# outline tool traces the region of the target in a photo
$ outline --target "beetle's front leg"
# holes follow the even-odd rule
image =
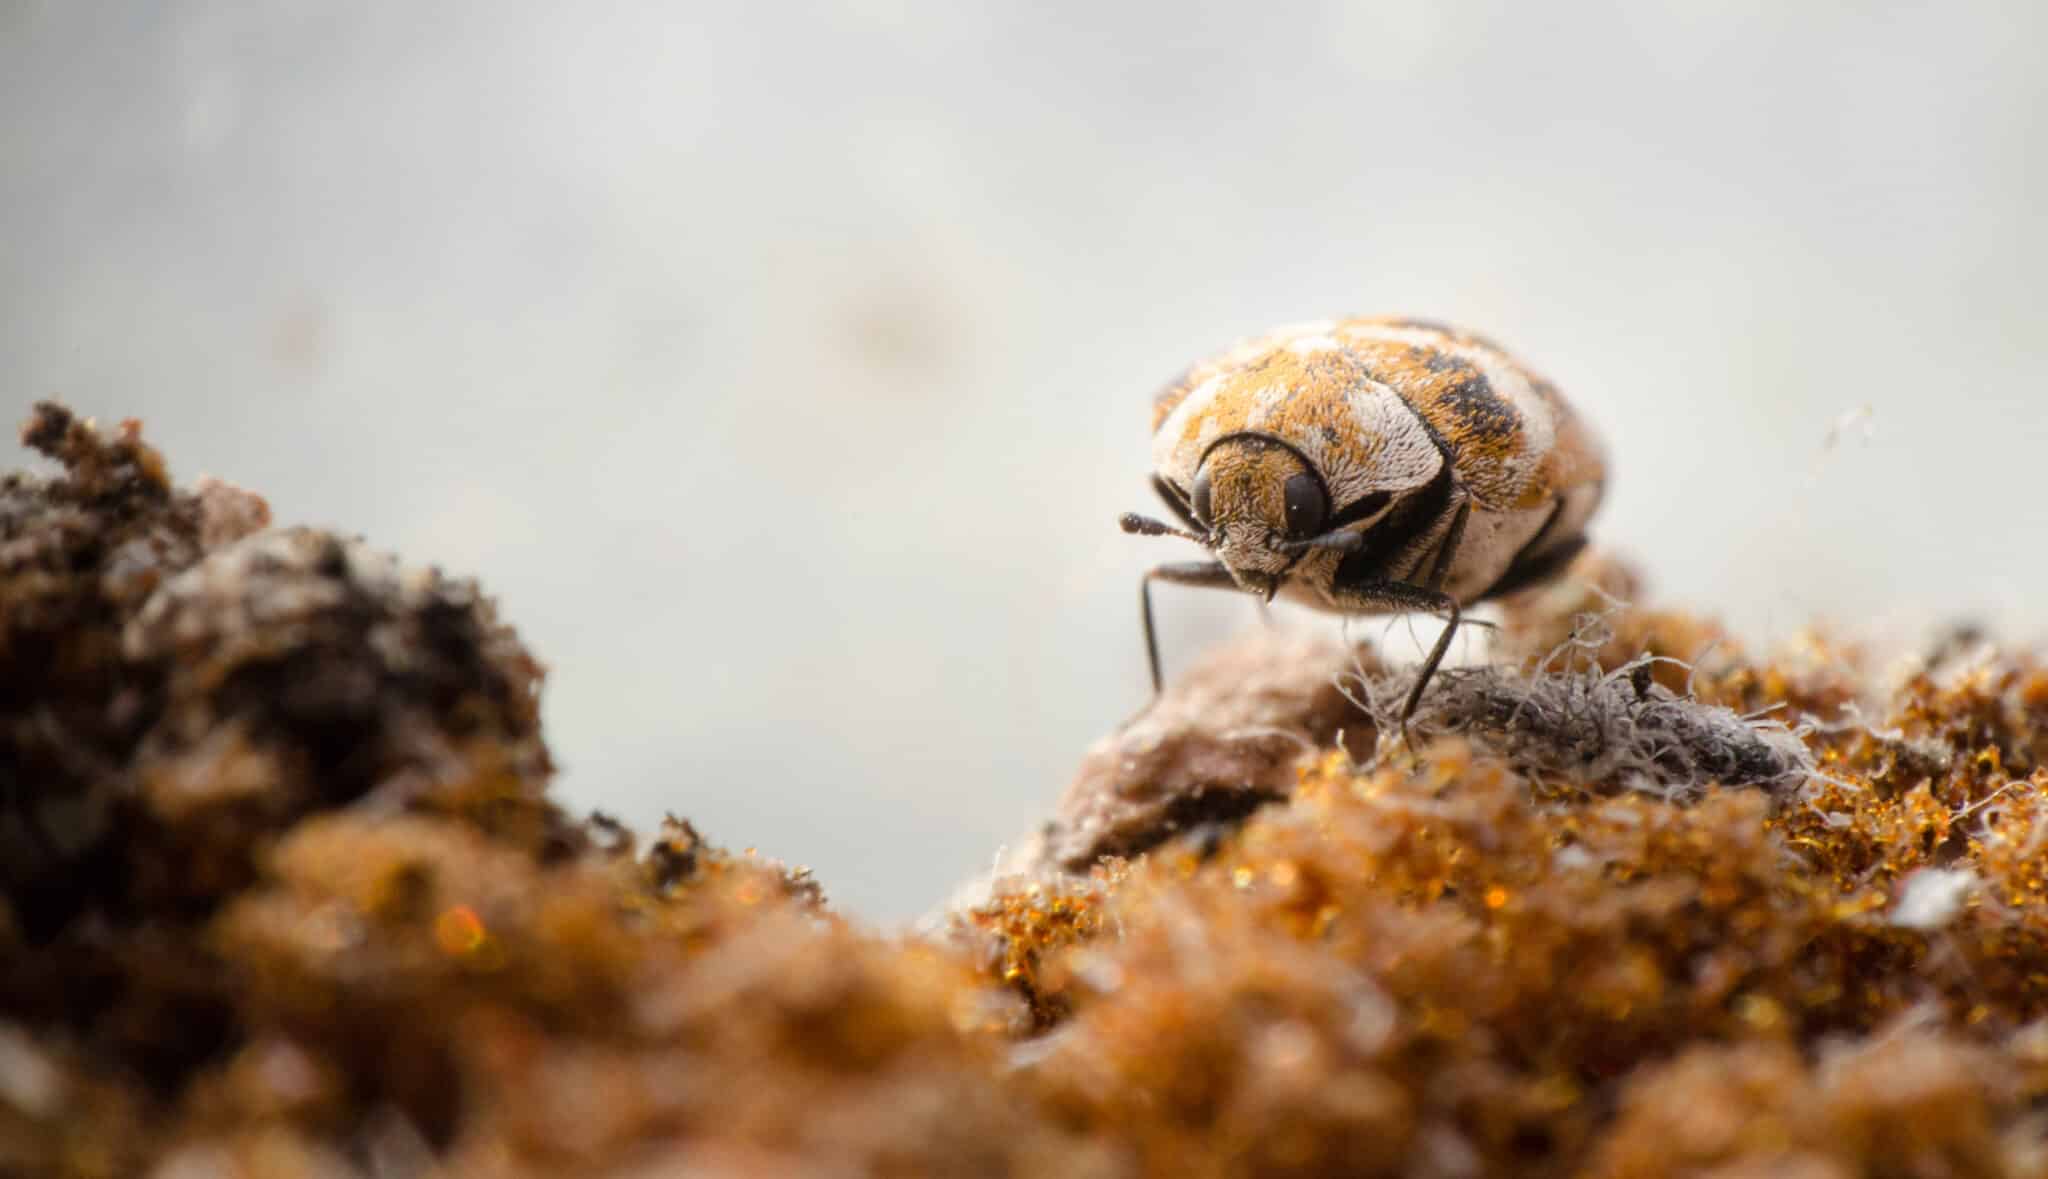
[[[1150,672],[1156,698],[1162,687],[1161,670],[1150,591],[1151,584],[1154,580],[1199,587],[1233,589],[1240,588],[1223,563],[1213,562],[1179,562],[1163,564],[1148,571],[1141,580],[1141,616]]]
[[[1361,612],[1425,612],[1445,617],[1446,625],[1424,660],[1405,701],[1398,722],[1403,742],[1409,743],[1407,724],[1418,706],[1421,695],[1444,658],[1461,619],[1460,606],[1456,598],[1440,590],[1428,589],[1397,581],[1374,581],[1348,585],[1336,582],[1329,590],[1331,600],[1344,608]]]

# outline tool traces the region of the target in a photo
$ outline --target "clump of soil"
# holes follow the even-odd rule
[[[1089,753],[1046,827],[920,934],[883,935],[835,914],[807,873],[721,849],[679,818],[645,840],[600,815],[576,820],[551,803],[536,701],[542,670],[474,584],[405,565],[352,537],[269,525],[261,499],[211,481],[180,491],[133,423],[109,433],[45,404],[23,431],[62,471],[0,482],[0,1175],[86,1176],[731,1175],[2041,1175],[2048,1165],[2048,666],[1962,631],[1895,662],[1822,637],[1750,654],[1706,617],[1646,604],[1640,578],[1614,558],[1590,557],[1564,582],[1507,602],[1489,666],[1446,672],[1404,742],[1373,719],[1404,684],[1371,653],[1264,631],[1219,651]]]

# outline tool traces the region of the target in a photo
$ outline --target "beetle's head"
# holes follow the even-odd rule
[[[1241,435],[1221,440],[1206,453],[1190,489],[1190,507],[1197,519],[1209,529],[1210,547],[1244,590],[1271,598],[1304,551],[1296,543],[1318,534],[1328,514],[1328,499],[1323,480],[1293,449],[1257,435]]]
[[[1185,496],[1166,479],[1154,478],[1162,494],[1175,501],[1202,531],[1192,532],[1133,513],[1123,516],[1123,531],[1152,536],[1180,536],[1215,553],[1241,590],[1272,600],[1292,569],[1313,549],[1331,547],[1331,535],[1322,531],[1330,513],[1330,497],[1320,474],[1290,446],[1261,434],[1234,434],[1209,447]]]

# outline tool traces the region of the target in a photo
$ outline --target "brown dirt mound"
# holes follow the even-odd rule
[[[1899,665],[1819,637],[1768,655],[1749,655],[1706,619],[1639,606],[1640,580],[1608,558],[1507,605],[1493,668],[1449,675],[1409,747],[1375,736],[1372,703],[1389,684],[1371,655],[1265,633],[1218,652],[1090,754],[1049,828],[924,935],[883,936],[833,914],[807,875],[711,845],[681,820],[644,842],[601,816],[575,822],[552,805],[535,700],[542,670],[473,584],[407,568],[350,538],[267,525],[260,499],[213,482],[181,492],[132,424],[110,435],[43,405],[23,434],[63,472],[0,483],[0,1175],[92,1176],[725,1175],[2036,1175],[2048,1173],[2048,672],[2035,657],[1958,635]]]

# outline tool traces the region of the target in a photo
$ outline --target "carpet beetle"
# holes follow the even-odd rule
[[[1196,365],[1158,394],[1154,401],[1153,486],[1185,529],[1133,513],[1119,520],[1125,532],[1190,538],[1212,552],[1214,561],[1163,563],[1141,579],[1141,615],[1155,693],[1161,678],[1150,591],[1153,581],[1238,590],[1348,614],[1430,612],[1447,620],[1403,704],[1404,726],[1451,642],[1464,607],[1537,583],[1559,573],[1585,544],[1585,525],[1601,499],[1606,475],[1601,444],[1553,386],[1481,336],[1427,320],[1355,317],[1283,328]]]

